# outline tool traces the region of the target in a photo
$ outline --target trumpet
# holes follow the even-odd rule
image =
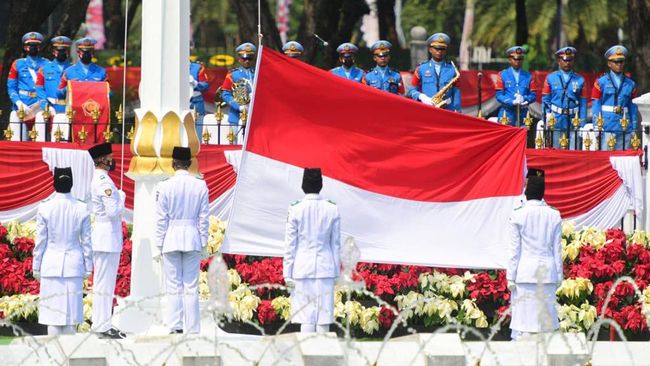
[[[453,62],[452,60],[451,64],[455,72],[455,76],[431,98],[431,104],[439,108],[444,106],[448,102],[444,99],[444,95],[448,92],[447,91],[453,87],[455,82],[460,78],[460,73]]]

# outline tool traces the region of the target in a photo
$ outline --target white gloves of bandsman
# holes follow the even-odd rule
[[[513,101],[513,105],[517,105],[524,106],[528,105],[528,102],[524,100],[523,96],[521,94],[517,94],[516,93],[515,98]]]
[[[193,88],[195,88],[198,84],[198,82],[193,78],[194,77],[190,75],[189,82],[190,86]]]

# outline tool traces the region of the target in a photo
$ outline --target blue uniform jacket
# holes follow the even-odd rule
[[[105,69],[93,63],[88,65],[88,71],[86,74],[85,67],[80,63],[75,63],[63,72],[59,86],[58,95],[59,98],[65,98],[67,91],[67,80],[82,81],[107,81],[107,75]]]
[[[242,79],[248,80],[249,93],[251,91],[254,80],[255,69],[246,69],[240,66],[239,68],[232,70],[227,74],[222,86],[223,95],[224,101],[229,105],[229,111],[228,120],[231,125],[239,124],[240,115],[239,108],[239,104],[234,99],[232,92],[232,87]]]
[[[16,102],[20,101],[29,106],[39,101],[35,89],[38,71],[43,66],[48,62],[47,59],[40,57],[25,57],[14,61],[10,68],[8,76],[7,85],[8,95],[13,104],[12,109],[17,111]]]
[[[58,99],[58,90],[63,72],[66,69],[71,65],[69,61],[61,62],[55,59],[45,64],[39,71],[36,88],[37,95],[40,101],[41,107],[44,110],[48,103],[53,106],[53,107],[57,113],[61,113],[65,112],[65,99]]]
[[[330,70],[331,73],[338,76],[351,80],[358,82],[361,82],[365,74],[363,70],[360,69],[353,65],[348,71],[342,66],[337,67]]]
[[[404,94],[404,86],[399,71],[389,67],[381,67],[377,66],[368,71],[363,79],[363,83],[377,89],[383,90],[395,94]]]
[[[442,62],[440,66],[440,71],[439,76],[436,72],[433,59],[420,64],[416,69],[413,76],[412,83],[414,87],[409,90],[408,96],[417,101],[420,94],[423,93],[430,97],[434,96],[437,92],[451,81],[455,76],[455,72],[453,66],[448,62]],[[448,90],[442,98],[450,101],[442,107],[445,109],[461,112],[461,95],[460,90],[456,85]]]
[[[190,74],[198,84],[193,88],[193,94],[190,99],[190,109],[196,108],[197,113],[200,115],[205,115],[205,110],[204,99],[202,93],[209,89],[209,85],[205,73],[205,69],[202,63],[196,62],[190,62]]]
[[[610,132],[622,132],[620,121],[622,114],[618,114],[613,111],[614,107],[619,106],[624,108],[626,116],[630,122],[626,129],[627,132],[636,128],[637,120],[637,107],[631,100],[636,97],[637,92],[635,82],[631,79],[623,75],[622,85],[617,88],[613,82],[614,76],[606,74],[597,79],[592,90],[592,118],[595,128],[597,118],[601,111],[604,121],[604,130]]]
[[[495,88],[496,90],[496,99],[501,105],[498,115],[499,119],[505,114],[509,121],[509,125],[516,126],[517,117],[516,114],[517,106],[513,103],[518,92],[528,104],[535,102],[536,99],[535,84],[530,73],[520,69],[519,73],[518,82],[515,76],[512,66],[501,71],[498,75]],[[520,123],[520,127],[525,127],[523,122],[528,110],[528,106],[521,106],[519,119]]]
[[[585,81],[583,77],[576,73],[571,71],[567,82],[563,79],[562,72],[558,70],[547,75],[542,92],[542,102],[545,113],[553,113],[556,120],[555,129],[565,129],[568,127],[573,128],[571,120],[574,118],[576,111],[581,121],[581,126],[584,126],[587,114],[587,97],[586,90],[584,86]],[[563,111],[568,113],[563,114]]]

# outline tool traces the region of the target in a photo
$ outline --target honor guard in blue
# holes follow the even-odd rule
[[[256,53],[256,47],[251,43],[247,42],[238,46],[235,50],[237,54],[237,59],[240,66],[228,72],[221,87],[223,94],[224,101],[228,104],[229,108],[228,120],[231,125],[238,125],[240,121],[240,112],[248,110],[248,104],[244,105],[240,105],[235,99],[233,95],[233,85],[243,81],[246,83],[249,93],[251,93],[253,84],[255,71],[254,66],[254,61]]]
[[[547,121],[552,116],[556,119],[553,136],[553,147],[559,147],[559,139],[569,130],[567,137],[571,141],[575,139],[573,131],[572,121],[577,114],[581,121],[580,126],[584,126],[587,113],[587,91],[585,87],[585,81],[583,77],[573,71],[574,64],[577,51],[574,47],[563,47],[556,51],[555,55],[559,66],[559,70],[548,74],[544,83],[542,90],[542,102],[545,113],[544,114]],[[573,146],[572,142],[569,146]]]
[[[436,33],[429,37],[427,41],[431,58],[427,61],[417,66],[412,79],[413,88],[408,91],[408,96],[414,100],[418,100],[426,104],[432,105],[432,97],[436,95],[440,90],[444,88],[456,78],[456,71],[454,66],[449,62],[445,60],[450,37],[443,33]],[[441,97],[444,104],[441,108],[458,112],[461,112],[461,95],[460,90],[454,82]]]
[[[512,66],[498,73],[496,83],[495,81],[496,99],[501,105],[498,115],[500,119],[505,115],[509,125],[513,126],[524,127],[523,120],[527,113],[529,104],[534,102],[536,98],[536,86],[531,74],[521,68],[526,52],[524,48],[520,46],[515,46],[505,50],[510,64]]]
[[[285,55],[289,57],[294,58],[300,59],[301,58],[304,51],[304,47],[299,43],[295,41],[287,41],[283,46],[282,50]]]
[[[358,47],[351,43],[343,43],[337,47],[336,51],[339,53],[339,61],[341,62],[341,66],[331,69],[330,72],[341,77],[358,82],[361,82],[364,76],[364,71],[355,66],[355,56],[358,51]]]
[[[404,94],[404,85],[399,71],[388,66],[390,59],[390,50],[392,46],[390,42],[383,40],[375,42],[371,47],[371,51],[373,52],[373,60],[377,63],[375,67],[367,72],[362,81],[365,84],[377,89],[383,90],[395,94]]]
[[[83,280],[91,274],[93,266],[90,234],[91,230],[90,217],[85,202],[75,199],[70,192],[73,185],[72,168],[54,168],[54,196],[39,205],[36,220],[37,233],[33,253],[32,269],[35,278],[40,280],[38,322],[48,326],[48,335],[69,334],[76,334],[76,326],[84,322]]]
[[[598,117],[602,115],[604,122],[603,130],[607,132],[605,141],[608,141],[612,132],[615,136],[616,142],[615,149],[623,149],[623,130],[621,124],[622,117],[625,116],[628,121],[625,131],[626,133],[625,139],[626,146],[629,146],[631,131],[636,129],[637,123],[637,107],[631,100],[637,96],[637,91],[635,82],[623,73],[625,59],[629,51],[623,45],[616,45],[607,50],[605,56],[609,68],[608,72],[596,80],[592,89],[592,121],[596,129]]]
[[[53,60],[45,64],[39,71],[37,77],[36,89],[41,105],[43,111],[48,105],[53,108],[55,113],[65,113],[66,101],[58,98],[58,90],[63,72],[66,69],[71,65],[69,58],[69,53],[72,42],[70,38],[63,36],[56,36],[51,39],[51,43]]]
[[[59,98],[65,98],[67,91],[67,80],[86,81],[107,81],[107,74],[104,68],[99,66],[92,62],[92,59],[94,55],[96,40],[89,37],[85,37],[76,41],[77,53],[79,61],[66,69],[63,73],[59,86],[58,95]]]
[[[190,76],[189,81],[192,88],[192,95],[190,99],[190,110],[196,110],[199,119],[196,122],[196,129],[200,142],[201,140],[203,125],[203,119],[205,115],[205,107],[204,98],[202,93],[207,91],[209,89],[209,85],[204,65],[200,62],[190,62]]]
[[[36,82],[39,69],[49,61],[39,55],[40,48],[44,38],[39,32],[28,32],[22,37],[23,49],[26,57],[15,60],[10,67],[7,82],[7,89],[9,98],[11,99],[13,111],[23,110],[25,114],[24,120],[32,120],[40,109],[40,105],[36,90]],[[20,139],[20,136],[15,137]]]
[[[122,227],[122,215],[124,210],[125,198],[125,193],[117,188],[110,177],[109,172],[115,170],[115,161],[112,155],[112,146],[109,142],[92,146],[88,151],[93,161],[95,168],[91,184],[91,210],[94,215],[94,225],[91,235],[94,268],[92,320],[92,331],[98,333],[100,337],[118,339],[127,337],[123,333],[112,326],[112,311],[117,272],[123,246]]]
[[[209,209],[207,184],[202,179],[191,175],[187,170],[192,162],[191,149],[175,146],[172,152],[172,167],[175,172],[172,177],[159,183],[156,194],[156,224],[154,248],[154,261],[162,259],[165,281],[165,290],[168,301],[165,322],[171,333],[200,334],[200,319],[198,285],[201,256],[207,258],[208,222]]]

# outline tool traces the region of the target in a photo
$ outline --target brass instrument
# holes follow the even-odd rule
[[[451,64],[455,72],[455,76],[431,98],[431,104],[439,108],[444,106],[447,102],[443,99],[448,90],[452,88],[454,84],[460,77],[460,72],[459,72],[452,60]]]
[[[248,85],[248,81],[242,78],[237,82],[233,85],[232,90],[233,98],[240,106],[244,105],[248,105],[250,102],[250,91]],[[240,114],[240,121],[245,124],[247,117],[247,111],[241,111]]]

